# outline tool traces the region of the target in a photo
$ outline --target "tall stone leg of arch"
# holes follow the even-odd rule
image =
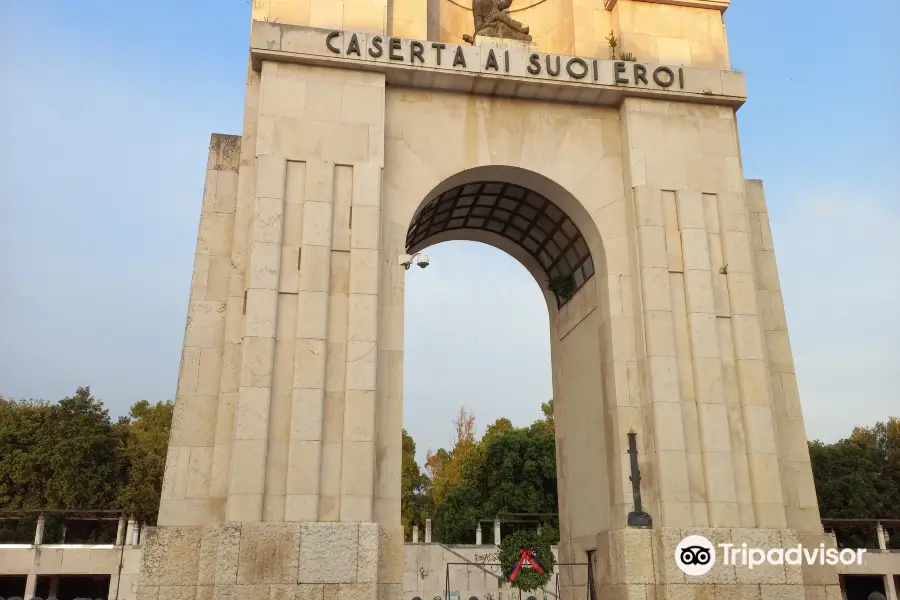
[[[728,545],[763,549],[790,548],[801,542],[816,549],[824,540],[818,516],[771,239],[760,183],[743,181],[733,110],[719,107],[687,107],[672,103],[626,99],[620,110],[629,199],[630,245],[637,354],[641,384],[641,420],[635,424],[646,458],[642,473],[653,529],[615,531],[610,534],[611,583],[624,597],[693,598],[705,584],[713,584],[712,595],[769,598],[827,597],[836,593],[837,577],[832,566],[807,567],[797,564],[763,565],[752,568],[723,562]],[[716,568],[701,577],[686,576],[674,563],[675,548],[682,538],[694,534],[706,537],[718,552]]]
[[[363,600],[397,596],[402,572],[402,533],[399,528],[400,407],[396,378],[388,378],[379,395],[379,362],[393,364],[378,348],[383,276],[381,203],[385,88],[383,75],[264,62],[248,78],[243,136],[214,137],[203,205],[188,324],[158,526],[145,534],[138,598],[261,599],[342,597]]]

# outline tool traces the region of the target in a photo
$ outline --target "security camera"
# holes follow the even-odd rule
[[[416,260],[416,265],[423,269],[427,267],[430,263],[429,258],[423,254],[419,254]]]

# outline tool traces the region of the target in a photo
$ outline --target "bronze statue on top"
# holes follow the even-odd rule
[[[470,44],[474,44],[475,36],[482,36],[529,41],[533,40],[529,33],[529,28],[511,17],[508,9],[513,0],[472,0],[472,7],[475,29],[474,36],[464,35],[463,39]]]

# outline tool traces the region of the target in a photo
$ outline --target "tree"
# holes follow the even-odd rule
[[[50,462],[46,451],[53,446],[49,424],[51,417],[51,406],[44,401],[7,399],[0,398],[0,471],[0,509],[29,509],[47,507],[47,495],[51,474]]]
[[[881,422],[872,427],[856,427],[849,437],[832,444],[824,444],[816,440],[809,443],[810,456],[821,516],[825,518],[854,518],[859,519],[900,518],[900,419],[892,418],[885,423]],[[875,546],[874,530],[870,527],[842,527],[836,529],[839,542],[847,546]],[[900,539],[893,539],[891,544],[896,546]]]
[[[121,509],[132,513],[144,523],[154,524],[157,515],[173,408],[172,402],[152,404],[141,400],[131,408],[130,417],[122,417],[114,424],[102,403],[92,396],[89,387],[79,387],[74,395],[53,404],[42,401],[17,400],[0,397],[0,509],[69,509],[74,510]],[[109,533],[69,524],[71,533],[96,541],[96,536]],[[48,520],[47,535],[51,538],[59,529],[59,524]]]
[[[131,421],[126,420],[118,426],[123,427],[123,455],[126,465],[125,483],[119,490],[117,495],[118,505],[132,513],[139,522],[155,524],[158,511],[166,459],[168,441],[173,413],[174,405],[171,401],[157,402],[154,406],[145,400],[141,400],[131,407],[130,413]]]
[[[416,445],[413,439],[404,429],[402,433],[402,460],[401,483],[401,521],[405,531],[410,530],[413,525],[423,526],[431,504],[430,497],[430,481],[427,475],[422,472],[415,460]]]
[[[53,436],[52,446],[40,445],[41,459],[49,461],[52,477],[48,483],[46,506],[54,508],[89,509],[116,509],[117,488],[124,482],[120,435],[113,429],[108,410],[90,394],[90,387],[79,387],[74,396],[62,399],[50,412],[49,429]]]
[[[481,441],[474,440],[474,417],[462,410],[454,423],[456,446],[450,451],[441,450],[429,454],[429,467],[433,477],[432,496],[439,540],[449,543],[473,542],[475,528],[479,520],[496,516],[500,512],[557,513],[557,506],[554,432],[547,417],[526,428],[515,428],[509,419],[501,418],[487,428]],[[558,535],[553,528],[545,528],[554,542]],[[546,403],[545,415],[552,416],[552,403]]]

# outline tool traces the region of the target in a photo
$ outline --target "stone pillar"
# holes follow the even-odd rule
[[[25,589],[23,596],[24,600],[31,600],[35,595],[36,586],[37,578],[37,574],[33,564],[32,568],[27,577]]]
[[[419,541],[419,529],[418,525],[414,525],[412,528],[412,543],[417,544]]]
[[[888,550],[886,540],[885,531],[880,521],[876,525],[876,529],[878,545],[879,549],[884,552]]]
[[[37,520],[36,528],[35,532],[34,545],[37,546],[41,545],[43,542],[43,537],[45,525],[45,517],[42,515],[40,515]]]
[[[885,574],[884,578],[886,594],[886,600],[898,600],[898,593],[895,585],[894,578],[894,574]]]
[[[480,522],[479,522],[476,527],[476,545],[482,545],[482,527]]]
[[[141,531],[141,527],[139,523],[135,523],[132,536],[132,545],[135,547],[139,546],[140,542]]]
[[[116,536],[115,541],[115,546],[120,546],[124,545],[126,537],[126,527],[127,525],[125,517],[121,517],[118,521]]]
[[[494,520],[493,537],[493,543],[499,547],[501,544],[501,525],[499,519]]]
[[[179,593],[193,597],[252,592],[238,588],[254,585],[253,596],[293,596],[299,586],[325,586],[324,593],[370,600],[399,597],[402,585],[403,531],[400,522],[400,487],[401,427],[399,393],[379,382],[379,302],[381,271],[381,213],[385,88],[381,74],[264,61],[250,67],[242,135],[233,146],[241,155],[236,200],[225,204],[215,232],[204,209],[197,253],[224,259],[225,269],[195,271],[196,299],[220,302],[202,322],[191,312],[166,475],[159,527],[148,529],[142,546],[139,597]],[[335,5],[341,28],[356,29],[362,14],[355,6],[325,0],[318,2],[309,20],[324,28]],[[195,356],[192,346],[202,346],[199,392],[186,362]],[[253,8],[268,11],[269,23],[254,23],[253,33],[279,26],[264,0]],[[223,172],[211,148],[211,179],[221,179]],[[397,406],[387,417],[378,406],[382,401]],[[216,379],[203,376],[207,354]],[[208,335],[194,340],[199,325]],[[278,548],[275,560],[267,548]]]
[[[887,600],[898,600],[898,595],[894,580],[894,576],[891,572],[883,576]],[[887,537],[880,521],[876,525],[876,529],[878,545],[881,552],[889,552],[887,544]]]
[[[424,543],[432,543],[432,522],[430,518],[427,518],[425,526]]]
[[[48,594],[48,600],[52,600],[57,597],[60,579],[60,575],[51,575],[50,580]]]
[[[228,412],[230,404],[227,396],[220,397],[220,382],[224,373],[237,373],[237,366],[222,360],[228,311],[227,295],[228,274],[232,268],[231,251],[233,235],[238,162],[241,140],[238,136],[213,135],[210,140],[209,155],[200,213],[200,219],[178,382],[158,518],[158,525],[203,526],[210,515],[210,486],[217,429],[216,424],[217,414]],[[230,441],[233,418],[228,418],[228,428]]]
[[[134,518],[129,518],[127,524],[124,537],[124,544],[128,545],[132,544],[135,521]]]

